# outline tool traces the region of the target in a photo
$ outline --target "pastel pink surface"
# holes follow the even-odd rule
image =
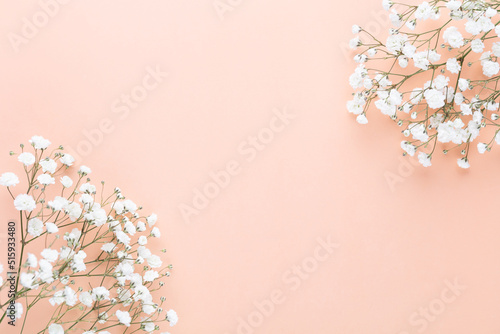
[[[220,19],[211,1],[70,1],[35,35],[15,53],[8,38],[9,33],[20,33],[24,17],[30,17],[41,9],[37,1],[0,3],[0,97],[2,113],[1,172],[13,170],[17,163],[6,154],[37,133],[78,152],[89,141],[84,133],[95,133],[103,121],[108,130],[79,160],[93,169],[92,179],[121,187],[125,194],[159,215],[168,261],[175,265],[166,289],[168,305],[179,313],[180,322],[170,333],[239,333],[240,317],[246,321],[258,310],[254,304],[269,299],[274,290],[283,291],[285,300],[257,325],[249,325],[251,333],[322,333],[391,334],[416,333],[424,327],[409,320],[421,308],[437,307],[447,284],[456,280],[466,288],[430,320],[421,333],[499,333],[500,229],[495,209],[497,204],[499,151],[472,157],[471,170],[458,170],[454,157],[435,159],[433,168],[403,167],[399,145],[401,135],[393,123],[372,111],[369,124],[361,127],[344,109],[351,92],[346,80],[355,66],[345,51],[352,23],[368,24],[381,31],[390,27],[381,13],[380,1],[242,1]],[[192,203],[194,190],[203,188],[211,179],[210,172],[222,170],[232,160],[240,162],[241,172],[187,224],[178,206]],[[274,110],[286,107],[297,116],[249,163],[237,148],[270,124]],[[286,278],[290,269],[312,257],[320,239],[329,237],[340,245],[329,258],[312,270],[294,291]],[[169,73],[130,113],[115,112],[117,99],[142,84],[149,67]],[[6,190],[0,194],[3,224],[14,213]],[[401,177],[392,188],[386,180],[388,173]],[[2,327],[1,332],[16,333],[11,327]],[[36,313],[28,325],[37,323]]]

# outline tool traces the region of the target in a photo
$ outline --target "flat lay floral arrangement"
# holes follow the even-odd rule
[[[352,32],[357,36],[350,41],[350,45],[357,53],[354,58],[358,65],[348,81],[355,91],[352,100],[347,103],[348,111],[356,115],[358,123],[367,124],[370,112],[379,111],[393,120],[400,128],[406,138],[400,143],[405,155],[417,155],[419,162],[426,167],[431,166],[433,156],[438,152],[458,151],[458,167],[470,168],[469,155],[471,148],[482,154],[491,150],[495,144],[500,144],[499,104],[500,56],[500,16],[497,11],[500,5],[500,1],[429,1],[413,5],[383,0],[383,8],[390,12],[391,28],[387,37],[383,39],[375,36],[358,25],[353,25]]]
[[[6,187],[19,214],[17,224],[9,223],[7,241],[2,247],[8,248],[8,262],[0,266],[0,294],[9,296],[1,301],[1,322],[8,322],[26,333],[25,326],[30,317],[30,311],[36,312],[37,304],[42,304],[43,312],[49,311],[46,323],[40,323],[36,333],[60,334],[65,333],[106,334],[116,330],[123,333],[159,331],[159,323],[166,321],[172,326],[178,322],[176,311],[165,308],[166,297],[162,296],[155,300],[170,273],[171,265],[165,266],[158,252],[148,249],[148,242],[160,236],[156,214],[144,216],[140,212],[142,208],[123,196],[119,187],[106,192],[105,183],[93,184],[90,179],[91,169],[85,166],[73,167],[75,159],[60,147],[49,149],[51,142],[39,136],[33,136],[28,146],[21,145],[20,152],[11,152],[11,156],[16,156],[24,171],[23,178],[9,171],[0,175],[0,185]]]

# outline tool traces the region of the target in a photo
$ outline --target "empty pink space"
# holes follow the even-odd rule
[[[273,334],[277,333],[358,334],[471,334],[499,333],[500,229],[496,208],[498,204],[500,151],[474,158],[474,167],[466,171],[457,168],[455,159],[437,158],[427,170],[400,156],[401,133],[387,118],[373,114],[368,125],[360,126],[346,109],[346,101],[351,98],[348,78],[355,66],[348,45],[353,23],[384,31],[390,27],[379,1],[204,0],[200,1],[63,1],[47,9],[47,1],[0,2],[0,92],[2,128],[0,146],[1,172],[12,171],[18,163],[7,154],[34,135],[41,135],[71,150],[79,161],[93,169],[93,180],[122,187],[122,192],[158,216],[167,260],[175,266],[164,290],[169,306],[177,311],[180,320],[176,327],[161,327],[172,334]],[[2,227],[15,212],[7,191],[0,192]],[[41,316],[31,313],[27,333],[34,333]],[[1,326],[0,333],[18,333],[20,327]],[[46,21],[36,21],[38,12],[52,10]]]

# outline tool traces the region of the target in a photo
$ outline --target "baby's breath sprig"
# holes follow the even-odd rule
[[[385,41],[357,25],[353,26],[352,31],[356,36],[350,43],[350,47],[358,51],[354,58],[359,64],[349,79],[351,85],[356,91],[353,99],[347,103],[347,109],[357,116],[357,121],[362,124],[368,123],[367,113],[372,105],[397,123],[406,139],[400,145],[407,155],[414,156],[418,151],[418,160],[425,167],[431,166],[431,161],[438,143],[444,144],[451,143],[456,146],[444,149],[447,153],[457,147],[463,156],[457,160],[459,167],[469,168],[469,150],[472,144],[480,135],[482,129],[493,129],[484,132],[488,139],[475,145],[481,154],[491,150],[493,141],[500,145],[499,102],[500,58],[500,17],[497,12],[500,2],[474,0],[456,1],[435,0],[413,5],[401,3],[396,4],[391,0],[383,0],[383,8],[390,12],[390,18],[393,25]],[[425,24],[426,20],[435,20],[434,24]]]
[[[164,278],[169,276],[172,265],[164,265],[161,257],[147,247],[151,239],[160,237],[161,233],[156,224],[158,218],[156,214],[144,216],[140,212],[142,208],[124,196],[118,187],[109,195],[104,195],[104,181],[99,191],[88,176],[92,173],[90,167],[80,166],[75,175],[71,176],[75,159],[61,146],[49,153],[50,141],[40,136],[35,136],[30,139],[31,153],[23,144],[17,157],[25,172],[27,186],[26,191],[15,195],[12,190],[21,182],[16,174],[9,171],[0,175],[0,185],[6,187],[19,213],[20,241],[19,265],[15,277],[14,292],[8,300],[0,302],[0,323],[8,319],[20,323],[23,334],[30,311],[38,304],[44,303],[53,309],[46,323],[41,323],[36,333],[61,334],[68,333],[107,334],[111,328],[121,327],[124,333],[129,329],[150,332],[158,328],[161,322],[169,322],[172,327],[177,323],[177,312],[161,307],[167,299],[162,295],[157,303],[154,298],[164,285]],[[5,277],[0,275],[0,293],[12,287]],[[0,263],[0,274],[4,269]],[[17,155],[12,151],[11,156]]]

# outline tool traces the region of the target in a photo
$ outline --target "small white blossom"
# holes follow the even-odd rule
[[[32,196],[27,194],[20,194],[15,198],[14,203],[15,208],[20,211],[26,211],[30,212],[34,210],[36,207],[36,203]]]
[[[50,141],[46,139],[41,136],[33,136],[29,141],[34,147],[36,149],[41,149],[43,150],[47,148],[51,143]]]
[[[33,164],[36,160],[35,156],[32,154],[28,152],[23,152],[25,153],[21,153],[18,158],[18,161],[22,163],[26,166],[29,166]]]
[[[167,314],[166,319],[170,322],[170,326],[175,326],[177,324],[178,320],[178,316],[176,312],[173,310],[171,309],[167,311]]]
[[[52,174],[56,171],[57,165],[57,164],[54,160],[50,159],[47,159],[40,161],[40,163],[39,163],[42,168],[43,172],[48,172]]]
[[[457,160],[458,166],[464,169],[468,169],[470,166],[469,162],[468,162],[467,158],[462,158]]]
[[[16,174],[9,172],[5,173],[3,173],[0,177],[0,185],[8,187],[15,186],[18,184],[19,184],[19,180]]]
[[[65,153],[60,159],[61,163],[69,167],[70,166],[72,166],[75,160],[73,156],[69,154]]]
[[[57,324],[51,324],[48,328],[48,330],[49,334],[64,334],[64,329],[61,325]]]
[[[89,167],[82,165],[79,169],[79,173],[81,173],[83,175],[87,175],[91,173],[91,169]]]
[[[42,234],[44,225],[42,221],[40,219],[36,218],[33,218],[28,221],[28,232],[32,237],[36,237]]]
[[[73,184],[73,183],[72,179],[68,176],[64,176],[62,177],[61,177],[60,181],[63,186],[63,187],[68,188],[72,186]]]
[[[48,233],[56,233],[60,230],[59,229],[56,224],[49,222],[48,221],[45,225]]]
[[[38,176],[37,180],[40,184],[44,185],[55,184],[55,179],[51,176],[47,174],[42,174]]]

